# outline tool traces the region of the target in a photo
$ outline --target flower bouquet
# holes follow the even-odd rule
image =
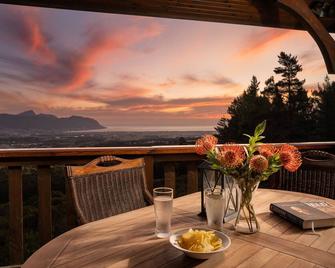
[[[205,135],[196,141],[196,153],[202,155],[207,155],[207,161],[213,169],[220,170],[224,175],[231,176],[237,184],[241,192],[241,200],[237,217],[234,225],[236,230],[245,233],[254,233],[260,229],[252,203],[253,192],[257,189],[260,182],[267,180],[269,176],[279,171],[281,166],[290,172],[296,171],[301,166],[301,155],[297,148],[289,144],[285,144],[278,146],[267,144],[260,142],[266,137],[262,136],[266,127],[266,121],[262,121],[255,129],[253,136],[245,134],[243,134],[249,138],[249,142],[246,146],[234,144],[227,144],[217,147],[217,138],[211,135]]]

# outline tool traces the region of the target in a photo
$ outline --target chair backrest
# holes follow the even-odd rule
[[[146,206],[146,202],[152,205],[152,198],[147,188],[145,174],[143,158],[128,160],[112,156],[104,156],[96,159],[83,166],[67,166],[67,173],[72,193],[75,209],[79,217],[81,223],[86,223],[129,211]]]
[[[325,169],[329,168],[331,169],[335,169],[335,155],[331,154],[327,152],[315,150],[311,150],[302,153],[303,165],[306,166],[320,168]]]
[[[272,188],[294,191],[308,193],[335,199],[335,155],[321,151],[312,150],[301,153],[303,162],[301,167],[295,172],[291,173],[282,168],[278,173],[273,176],[271,189]]]

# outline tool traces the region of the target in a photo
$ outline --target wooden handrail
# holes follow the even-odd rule
[[[56,158],[69,157],[92,156],[96,156],[109,154],[116,155],[157,155],[180,154],[195,154],[195,145],[174,145],[172,146],[154,146],[132,147],[87,147],[65,148],[40,148],[8,149],[0,149],[0,165],[1,163],[1,159],[6,158],[15,158],[38,157],[52,157]],[[331,141],[327,142],[309,142],[289,143],[296,146],[301,150],[314,149],[330,149],[335,148],[335,141]],[[279,145],[282,143],[273,143]]]

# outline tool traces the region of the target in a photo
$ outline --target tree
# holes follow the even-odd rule
[[[302,71],[302,66],[298,62],[297,57],[290,54],[286,54],[286,53],[282,51],[278,57],[278,62],[281,66],[274,68],[274,72],[282,76],[282,79],[276,83],[281,92],[286,98],[287,103],[290,107],[293,103],[292,98],[303,85],[306,80],[300,80],[296,77],[298,73]]]
[[[278,93],[280,93],[272,75],[270,78],[269,78],[265,81],[265,85],[264,90],[260,93],[265,97],[272,103],[273,103],[274,99]]]
[[[320,140],[335,140],[335,104],[335,81],[331,82],[328,76],[326,76],[325,80],[322,86],[323,87],[319,86],[318,90],[313,92],[314,102],[314,117],[316,122],[317,138]]]
[[[265,85],[264,89],[261,93],[271,104],[268,116],[267,127],[267,141],[277,142],[286,141],[288,134],[288,130],[284,127],[286,123],[285,120],[285,114],[286,112],[282,94],[278,87],[277,83],[276,85],[273,75],[265,81]]]
[[[246,140],[241,140],[243,137],[243,133],[251,133],[255,126],[255,122],[261,122],[266,118],[270,104],[265,97],[259,95],[259,84],[260,84],[255,76],[253,76],[250,83],[248,87],[241,96],[236,97],[228,108],[227,112],[230,116],[230,118],[224,117],[220,119],[216,128],[218,138],[220,142],[226,142],[230,141],[237,142],[242,142]]]
[[[304,87],[305,80],[301,80],[296,76],[302,71],[302,67],[298,62],[297,57],[281,52],[278,58],[279,66],[274,69],[274,72],[280,76],[280,80],[276,82],[273,76],[266,80],[264,89],[259,93],[259,83],[256,77],[253,75],[250,85],[240,96],[236,97],[228,108],[229,117],[225,117],[221,118],[216,127],[217,134],[220,142],[234,141],[235,142],[245,142],[241,139],[243,133],[251,133],[255,125],[266,119],[267,121],[267,131],[265,134],[268,142],[284,142],[322,140],[335,140],[335,82],[330,82],[329,78],[327,77],[323,86],[313,93],[313,98],[309,97],[308,93]]]
[[[312,122],[311,117],[312,105],[306,91],[303,86],[306,80],[300,80],[297,78],[297,74],[302,71],[302,66],[298,62],[297,57],[281,52],[277,59],[280,66],[274,69],[274,73],[281,75],[282,79],[277,82],[276,84],[285,104],[285,111],[286,123],[281,127],[283,127],[289,130],[288,138],[292,141],[299,141],[303,140],[308,132],[311,128]]]

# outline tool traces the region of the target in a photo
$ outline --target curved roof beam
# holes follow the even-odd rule
[[[280,7],[281,7],[296,17],[305,25],[306,29],[310,34],[313,38],[319,47],[322,54],[329,74],[335,74],[335,41],[324,26],[312,11],[304,0],[294,0],[296,1],[288,0],[277,0]]]

